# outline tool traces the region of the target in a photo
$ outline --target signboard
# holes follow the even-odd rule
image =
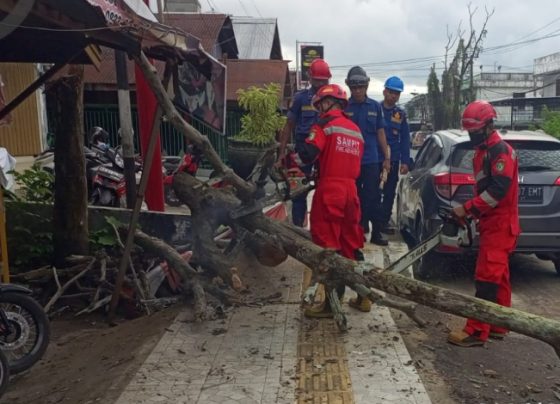
[[[156,22],[158,21],[145,3],[141,0],[86,0],[91,5],[100,8],[106,20],[108,26],[112,26],[133,25],[139,22],[139,16],[149,21]]]
[[[301,55],[301,78],[302,86],[309,82],[310,79],[308,74],[309,68],[313,60],[317,58],[324,58],[324,50],[322,45],[301,45],[300,49]]]
[[[196,67],[188,62],[185,62],[179,66],[179,94],[176,93],[175,102],[179,108],[195,118],[203,122],[223,134],[225,130],[226,84],[226,67],[217,61],[212,59],[207,59],[206,63]]]
[[[2,110],[6,105],[6,103],[4,93],[4,84],[2,80],[2,76],[0,74],[0,110]],[[8,125],[12,122],[12,118],[11,114],[9,114],[0,120],[0,126],[7,125]]]

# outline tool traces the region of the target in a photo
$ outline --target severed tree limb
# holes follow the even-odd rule
[[[415,322],[418,326],[422,328],[426,326],[426,321],[421,318],[417,313],[418,305],[408,302],[401,302],[390,298],[368,288],[362,284],[354,284],[353,287],[356,292],[361,296],[369,299],[376,304],[396,309],[404,313]]]
[[[194,301],[194,309],[195,313],[194,317],[196,322],[205,321],[208,317],[208,308],[205,291],[198,279],[194,279],[191,283],[191,289],[193,293]]]
[[[55,273],[50,265],[49,266],[43,267],[23,273],[11,275],[11,278],[18,281],[29,281],[45,279],[43,280],[49,280],[55,276]],[[73,275],[80,272],[83,268],[83,263],[69,268],[61,269],[56,269],[56,275]],[[88,259],[92,259],[89,256]]]
[[[363,285],[368,288],[374,288],[449,313],[465,317],[473,318],[535,338],[547,343],[552,346],[560,358],[560,322],[532,314],[438,287],[396,274],[372,270],[363,276],[353,271],[356,263],[336,254],[325,255],[324,250],[311,242],[286,233],[281,225],[259,214],[255,214],[242,218],[241,224],[252,230],[259,229],[275,235],[289,254],[303,263],[319,272],[323,282],[327,284],[341,282],[353,288],[359,284]]]
[[[44,310],[47,314],[51,308],[54,304],[62,295],[68,288],[71,285],[79,279],[89,271],[93,266],[97,259],[93,258],[87,266],[79,273],[72,278],[66,283],[62,287],[58,279],[58,275],[56,273],[56,269],[53,268],[56,282],[58,287],[57,291],[45,306]]]

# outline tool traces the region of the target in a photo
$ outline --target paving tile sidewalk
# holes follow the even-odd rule
[[[232,310],[226,319],[207,322],[201,324],[185,322],[185,314],[179,315],[118,399],[117,404],[170,403],[198,403],[203,404],[256,403],[263,404],[304,402],[302,397],[298,402],[298,341],[300,330],[306,323],[302,318],[299,303],[303,266],[292,259],[272,270],[283,275],[282,302],[261,307],[240,307]],[[383,307],[374,307],[371,314],[357,313],[345,305],[350,327],[349,332],[336,338],[340,342],[350,376],[351,398],[342,400],[331,394],[325,403],[430,403],[429,398],[415,370],[407,350],[391,317],[389,310]],[[366,256],[378,265],[383,264],[384,256],[375,246],[366,248]],[[397,243],[392,243],[389,255],[401,254],[404,249]],[[385,260],[394,258],[385,254]],[[330,377],[327,370],[326,381]]]

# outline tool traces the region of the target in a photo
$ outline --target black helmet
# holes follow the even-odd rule
[[[357,86],[368,86],[370,79],[367,75],[366,71],[362,67],[358,66],[353,66],[348,72],[346,80],[346,85],[350,87]]]
[[[104,143],[108,143],[109,139],[109,135],[107,131],[106,132],[103,128],[96,126],[92,128],[91,127],[90,132],[88,137],[90,141],[90,144],[95,145],[99,142]]]

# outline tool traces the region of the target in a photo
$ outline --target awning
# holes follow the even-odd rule
[[[160,60],[175,59],[204,79],[204,92],[209,104],[215,104],[212,108],[215,112],[211,119],[206,119],[206,108],[187,111],[221,131],[224,123],[225,67],[203,49],[198,38],[179,29],[159,23],[147,6],[140,0],[0,0],[0,62],[56,63],[57,65],[70,63],[98,65],[101,57],[98,44],[133,54],[139,54],[141,50],[149,57]],[[35,83],[35,87],[43,83],[45,78]]]
[[[170,56],[199,63],[204,59],[214,59],[202,49],[199,39],[178,29],[158,23],[155,17],[144,3],[140,0],[109,1],[105,0],[18,0],[22,3],[29,2],[34,3],[30,10],[23,9],[24,15],[17,15],[17,9],[14,0],[0,0],[0,35],[5,34],[0,43],[0,62],[20,62],[51,63],[64,62],[89,44],[98,44],[135,53],[141,49],[150,57],[163,60]],[[80,53],[73,61],[79,63],[90,63],[90,57],[84,53]],[[12,25],[6,23],[6,16],[11,21]],[[13,26],[13,21],[19,22],[17,27]]]

